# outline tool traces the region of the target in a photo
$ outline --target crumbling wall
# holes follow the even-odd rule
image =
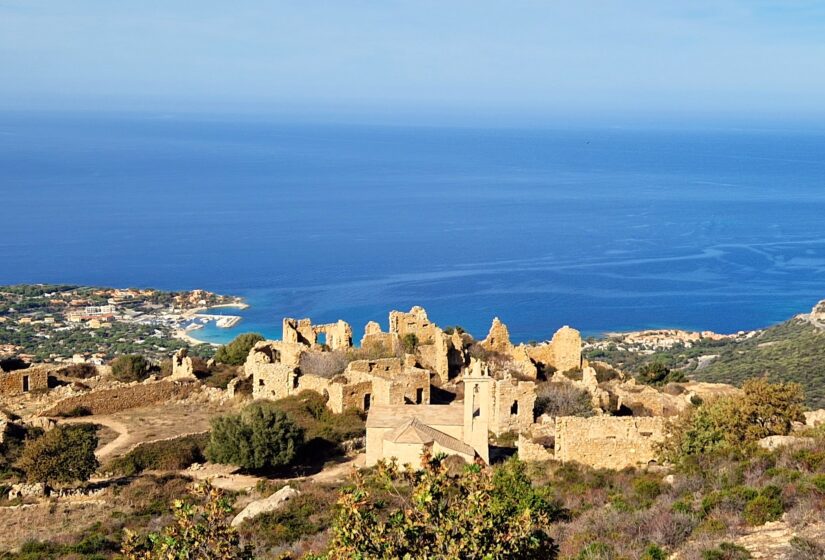
[[[590,418],[572,417],[556,418],[555,443],[554,454],[556,459],[562,462],[576,462],[596,468],[621,469],[627,467],[646,465],[658,458],[653,445],[663,440],[665,421],[662,417],[620,417],[599,416]]]
[[[323,334],[325,338],[325,343],[330,349],[335,350],[347,349],[352,347],[352,330],[349,324],[342,320],[329,324],[313,325],[310,319],[306,319],[283,318],[282,337],[283,342],[302,345],[312,347],[318,345],[318,336]]]
[[[174,399],[181,399],[189,395],[193,389],[192,384],[179,384],[168,381],[148,382],[105,390],[95,391],[61,400],[51,408],[42,414],[42,416],[59,416],[68,414],[79,408],[85,408],[95,415],[112,414],[120,411]]]
[[[262,341],[255,344],[251,350],[244,365],[245,376],[252,377],[253,391],[253,399],[278,399],[283,398],[300,390],[296,383],[297,371],[301,352],[306,348],[302,345],[294,342],[287,343],[271,341]]]
[[[370,381],[365,381],[353,383],[346,382],[343,380],[335,380],[326,390],[329,397],[327,405],[334,413],[341,413],[347,409],[355,409],[366,411],[374,402],[372,384]]]
[[[513,431],[518,433],[527,429],[534,423],[534,407],[536,399],[535,383],[531,381],[521,381],[511,378],[494,381],[490,430],[497,435],[508,432]]]
[[[480,344],[484,348],[489,351],[509,355],[512,353],[514,347],[510,340],[509,331],[506,325],[500,321],[499,317],[495,317],[487,336]]]
[[[534,441],[529,437],[523,434],[519,434],[517,445],[517,451],[519,460],[526,462],[541,462],[554,459],[553,449],[547,447],[541,443]]]
[[[46,367],[34,366],[30,368],[3,373],[0,373],[0,395],[8,396],[12,396],[34,391],[48,390],[48,377],[50,369]]]
[[[564,326],[555,333],[550,342],[525,348],[533,361],[543,368],[551,368],[557,371],[562,372],[577,369],[582,366],[582,357],[581,353],[582,341],[580,332],[568,326]]]
[[[365,333],[361,340],[361,347],[366,349],[373,348],[383,348],[391,352],[397,351],[399,344],[399,336],[395,333],[383,332],[380,325],[377,322],[371,321],[365,327]]]
[[[197,379],[194,373],[194,367],[192,358],[188,356],[188,350],[185,348],[180,348],[172,357],[172,373],[169,379],[174,381],[195,380]]]
[[[389,317],[389,332],[397,334],[399,339],[403,339],[406,334],[414,334],[417,338],[420,344],[429,344],[434,342],[437,335],[442,333],[441,329],[430,321],[425,310],[418,306],[414,306],[409,312],[391,311]]]

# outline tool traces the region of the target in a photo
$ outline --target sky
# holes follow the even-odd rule
[[[309,113],[556,116],[561,115],[708,115],[719,114],[801,118],[825,116],[825,1],[793,0],[436,0],[233,1],[185,0],[0,0],[0,109],[143,109]]]

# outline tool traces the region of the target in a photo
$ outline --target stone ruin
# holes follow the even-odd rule
[[[0,396],[15,396],[32,392],[33,391],[43,391],[48,390],[49,386],[48,382],[49,374],[56,368],[51,365],[36,365],[25,369],[14,370],[9,372],[0,372]]]
[[[282,334],[282,342],[300,344],[311,347],[319,346],[319,335],[323,335],[325,344],[332,350],[345,350],[352,347],[352,330],[349,324],[342,320],[329,324],[313,325],[310,319],[303,319],[283,318]]]
[[[340,413],[349,407],[366,411],[374,404],[400,405],[413,403],[424,404],[430,402],[430,372],[398,357],[369,360],[354,360],[348,363],[343,371],[327,376],[301,372],[301,355],[311,350],[308,345],[293,342],[261,341],[252,348],[244,366],[245,375],[252,378],[254,399],[281,399],[308,389],[328,397],[327,405],[333,412]]]
[[[448,333],[430,321],[424,308],[414,306],[409,312],[391,311],[387,332],[376,322],[367,323],[360,350],[352,348],[352,330],[345,321],[314,326],[309,319],[284,319],[283,341],[261,341],[252,348],[244,366],[245,375],[252,378],[254,399],[280,399],[309,389],[326,396],[328,408],[338,413],[352,407],[366,412],[378,404],[385,415],[388,407],[399,407],[430,404],[437,387],[440,395],[455,392],[454,399],[462,401],[461,382],[472,362],[490,372],[489,396],[484,405],[489,431],[498,436],[508,433],[518,434],[519,455],[524,460],[576,461],[596,467],[620,469],[632,465],[645,465],[656,459],[654,444],[663,437],[664,418],[679,413],[706,390],[691,382],[680,392],[671,395],[620,377],[600,383],[596,368],[583,359],[581,333],[565,325],[548,342],[532,345],[512,343],[507,326],[496,317],[485,340],[477,342],[457,329]],[[590,393],[594,417],[535,418],[536,389],[541,379],[572,384]],[[332,365],[321,374],[301,365],[306,357],[326,357]],[[326,337],[322,345],[318,336]]]
[[[194,371],[194,367],[192,358],[188,356],[188,351],[186,348],[182,348],[175,353],[172,357],[172,372],[169,379],[173,381],[190,381],[197,380]]]

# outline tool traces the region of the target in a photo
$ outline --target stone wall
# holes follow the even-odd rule
[[[188,350],[185,348],[180,348],[172,357],[172,373],[169,380],[196,380],[192,358],[188,356]]]
[[[16,370],[5,373],[0,373],[0,395],[8,396],[12,396],[32,391],[48,390],[48,378],[50,369],[45,367],[34,366],[28,369]]]
[[[576,462],[596,468],[621,469],[626,467],[646,465],[657,459],[654,444],[663,440],[665,419],[658,417],[620,417],[599,416],[590,418],[570,417],[556,418],[555,448],[554,452],[555,458],[562,462]]]
[[[520,433],[517,444],[517,451],[519,460],[526,462],[541,462],[554,459],[553,449],[546,447],[540,443],[532,440],[527,436]]]
[[[282,325],[282,342],[313,347],[317,345],[319,335],[324,335],[324,342],[330,349],[335,350],[347,349],[352,347],[352,330],[349,324],[342,320],[329,324],[313,325],[310,319],[302,319],[284,318]]]
[[[493,381],[492,409],[490,430],[497,435],[511,431],[519,433],[529,428],[534,423],[534,407],[536,399],[535,383],[531,381],[519,381],[512,378]]]
[[[168,381],[160,381],[158,382],[150,382],[97,391],[63,399],[41,415],[46,416],[58,416],[69,413],[80,407],[87,408],[93,415],[112,414],[120,411],[174,399],[181,399],[189,395],[192,391],[191,384],[179,384]]]
[[[581,353],[582,341],[580,332],[565,325],[555,333],[550,342],[526,348],[527,353],[534,362],[544,368],[551,368],[561,372],[577,369],[582,366],[582,358]]]

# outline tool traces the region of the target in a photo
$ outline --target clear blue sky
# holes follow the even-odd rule
[[[75,0],[0,0],[0,107],[216,109],[314,113],[343,112],[530,115],[716,113],[776,116],[825,116],[825,1],[791,0],[570,0],[351,1]]]

